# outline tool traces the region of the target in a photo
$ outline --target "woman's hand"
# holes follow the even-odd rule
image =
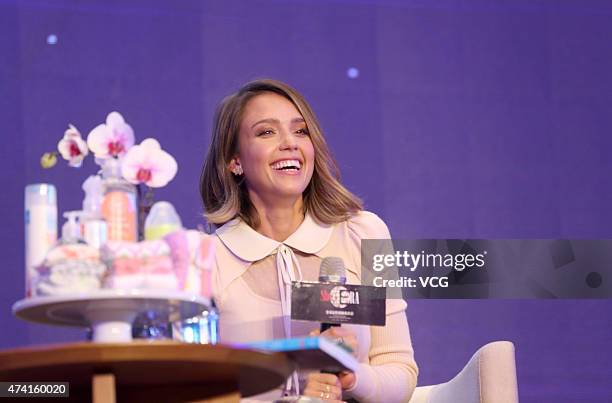
[[[314,330],[309,333],[310,336],[323,336],[328,338],[335,342],[344,344],[351,348],[353,356],[357,357],[358,347],[358,342],[355,333],[348,328],[337,326],[336,327],[332,327],[325,331],[321,334],[319,329]]]
[[[333,374],[319,373],[315,373],[317,372],[308,374],[305,390],[303,391],[303,395],[313,397],[332,402],[342,402],[342,389],[339,377]]]
[[[338,327],[332,327],[321,334],[319,328],[310,332],[310,336],[317,336],[321,335],[331,339],[334,341],[345,344],[351,348],[355,357],[357,357],[358,343],[355,333],[348,328]],[[339,379],[342,391],[354,386],[356,379],[354,373],[347,371],[341,371],[336,378]]]

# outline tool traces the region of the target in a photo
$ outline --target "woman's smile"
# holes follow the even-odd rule
[[[297,159],[284,159],[275,162],[270,165],[273,170],[280,174],[287,175],[299,175],[302,165],[301,161]]]

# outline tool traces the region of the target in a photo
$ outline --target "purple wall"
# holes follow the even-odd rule
[[[62,165],[45,172],[37,165],[41,153],[53,149],[70,121],[85,134],[113,110],[120,110],[136,131],[137,140],[155,136],[179,162],[179,175],[168,187],[157,192],[156,199],[170,199],[190,228],[202,222],[197,186],[201,162],[207,147],[214,105],[246,80],[265,76],[285,80],[304,92],[317,112],[340,165],[345,183],[365,199],[367,207],[385,218],[395,238],[534,238],[539,237],[612,238],[612,137],[612,4],[606,1],[572,2],[515,1],[306,1],[108,1],[0,1],[0,105],[2,202],[4,231],[0,232],[5,271],[0,296],[0,348],[82,338],[83,332],[23,323],[11,317],[10,306],[23,294],[23,187],[28,183],[47,181],[58,185],[60,211],[78,208],[81,202],[80,183],[94,168],[90,160],[79,172]],[[423,384],[442,382],[453,376],[481,344],[505,338],[516,343],[521,401],[612,401],[612,347],[612,301],[505,300],[501,301],[410,301],[409,316]],[[360,70],[357,79],[346,76],[350,67]],[[46,44],[49,34],[57,34],[57,45]]]

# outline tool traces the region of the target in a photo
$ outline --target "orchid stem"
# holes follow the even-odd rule
[[[144,240],[144,235],[145,225],[146,219],[151,209],[153,202],[153,190],[151,187],[141,184],[137,185],[138,199],[138,206],[139,210],[138,219],[138,237],[139,241]],[[143,190],[143,187],[146,187],[146,190]]]

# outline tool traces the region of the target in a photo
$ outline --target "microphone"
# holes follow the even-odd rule
[[[346,284],[346,270],[342,258],[336,257],[327,257],[322,260],[320,267],[319,278],[319,283],[336,284]],[[338,324],[326,323],[322,322],[320,329],[321,333],[333,327],[341,326]]]
[[[385,298],[386,294],[385,288],[363,285],[347,284],[346,266],[340,257],[326,257],[321,262],[318,282],[296,282],[292,283],[291,302],[291,318],[295,320],[316,322],[320,324],[320,331],[324,332],[329,329],[340,324],[384,326],[386,317],[385,312],[386,302]],[[325,353],[336,361],[333,365],[327,362],[321,366],[330,371],[339,371],[345,369],[354,369],[338,361],[337,351],[333,349]],[[324,351],[320,344],[319,350]]]

